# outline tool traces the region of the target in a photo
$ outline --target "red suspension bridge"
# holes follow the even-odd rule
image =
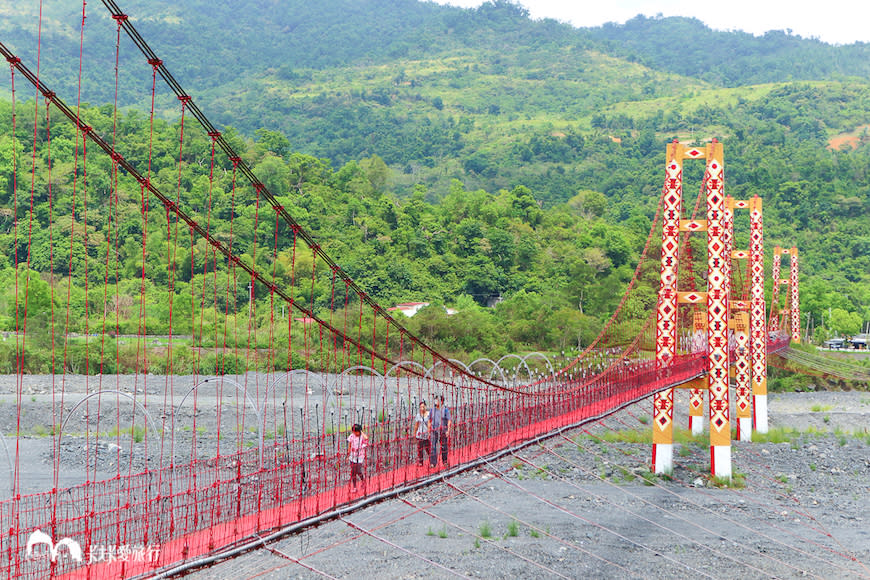
[[[10,483],[0,496],[0,573],[8,577],[132,577],[172,569],[265,533],[288,530],[349,508],[363,496],[350,490],[346,440],[352,424],[361,424],[369,440],[365,497],[385,496],[603,416],[655,393],[653,467],[660,473],[672,469],[673,387],[691,386],[693,429],[700,428],[704,392],[709,395],[713,475],[730,477],[729,366],[737,362],[738,418],[755,409],[755,427],[766,431],[766,354],[786,347],[790,330],[765,319],[760,201],[729,200],[724,193],[722,145],[669,146],[661,203],[635,273],[616,311],[589,347],[559,368],[541,353],[469,364],[446,358],[413,335],[360,287],[294,218],[290,198],[269,190],[179,83],[113,0],[101,6],[81,5],[78,94],[60,95],[40,73],[41,42],[29,62],[1,41],[0,48],[9,65],[8,88],[11,95],[12,166],[15,308],[15,390],[2,437]],[[160,122],[155,105],[173,99],[178,107],[177,151],[156,151],[150,136],[147,150],[127,150],[121,119],[122,86],[150,86],[149,136]],[[110,27],[115,100],[106,121],[90,121],[80,96],[90,61],[84,57],[94,27]],[[449,461],[433,470],[419,466],[411,424],[419,402],[443,395],[452,414]],[[623,306],[637,297],[648,260],[662,260],[658,305],[645,319],[630,318]],[[50,284],[44,285],[34,267],[33,242],[38,211],[47,201]],[[706,159],[706,171],[692,216],[682,209],[682,163]],[[733,209],[754,210],[750,251],[733,250]],[[140,257],[134,301],[121,283],[121,249],[134,244]],[[28,371],[36,340],[49,345],[53,374],[36,386]],[[707,232],[706,276],[695,276],[687,234]],[[36,414],[25,412],[31,402],[51,409],[43,438],[34,440]],[[124,333],[119,312],[124,301],[136,313],[133,333]],[[74,166],[55,166],[52,151],[72,146]],[[155,301],[169,313],[160,337],[153,334]],[[85,288],[84,318],[76,318],[76,288]],[[745,278],[732,271],[732,260],[750,259]],[[229,231],[216,231],[212,224],[218,212],[229,219]],[[72,205],[54,206],[59,187]],[[144,79],[142,83],[120,83],[122,74]],[[96,220],[106,236],[92,239]],[[708,280],[707,290],[696,289],[696,278]],[[131,207],[139,227],[129,230]],[[36,311],[39,290],[49,294]]]

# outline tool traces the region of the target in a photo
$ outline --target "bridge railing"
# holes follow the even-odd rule
[[[0,538],[0,573],[8,577],[39,578],[79,573],[88,563],[99,568],[100,577],[131,577],[191,561],[259,534],[325,514],[363,499],[418,483],[441,471],[418,466],[410,414],[406,410],[367,426],[370,444],[366,465],[367,483],[364,495],[350,493],[345,431],[314,434],[304,438],[270,440],[262,450],[254,448],[213,458],[204,458],[129,475],[8,499],[0,503],[4,521],[15,523]],[[455,421],[449,443],[450,465],[467,464],[519,444],[610,413],[657,390],[683,382],[703,372],[705,358],[698,354],[681,357],[670,368],[658,371],[652,361],[624,362],[596,375],[564,381],[546,379],[534,390],[508,397],[460,397],[455,390],[447,400]],[[70,538],[83,546],[83,562],[61,555],[55,559],[26,553],[28,540],[39,529],[55,539]]]

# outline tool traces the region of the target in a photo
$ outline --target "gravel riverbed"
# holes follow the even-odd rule
[[[188,572],[190,579],[293,578],[439,578],[452,577],[509,578],[804,578],[870,578],[870,392],[771,393],[769,400],[771,434],[791,429],[782,440],[732,442],[734,480],[729,487],[716,486],[709,479],[709,445],[702,439],[676,443],[672,478],[650,476],[651,444],[633,441],[633,434],[647,431],[652,401],[646,400],[605,419],[471,469],[455,470],[437,482],[361,508],[307,530],[273,540],[236,557]],[[24,436],[19,441],[22,492],[39,491],[50,485],[52,460],[51,439],[39,430],[52,424],[59,408],[50,376],[21,378]],[[67,410],[99,387],[161,400],[170,384],[178,403],[191,388],[190,378],[103,377],[99,380],[69,375],[63,379]],[[0,376],[0,417],[6,446],[11,446],[19,380]],[[678,391],[676,423],[686,425],[684,393]],[[196,416],[206,431],[218,420],[211,412]],[[71,436],[66,460],[72,468],[77,456]],[[76,482],[77,469],[63,469],[68,484]]]
[[[192,573],[190,579],[287,578],[560,578],[825,578],[870,578],[870,392],[816,392],[769,395],[771,435],[782,429],[795,429],[784,442],[734,442],[732,447],[734,480],[731,487],[717,487],[709,481],[709,446],[702,441],[676,445],[674,478],[649,477],[650,444],[628,442],[613,434],[617,429],[642,430],[652,402],[646,401],[595,424],[520,451],[513,456],[447,478],[431,486],[411,491]]]

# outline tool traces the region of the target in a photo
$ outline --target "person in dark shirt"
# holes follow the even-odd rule
[[[434,408],[429,411],[429,429],[431,441],[430,450],[430,467],[435,468],[437,464],[438,448],[440,443],[442,461],[445,467],[449,467],[448,456],[448,440],[450,433],[452,424],[450,412],[445,403],[445,399],[443,395],[436,395],[434,398]]]

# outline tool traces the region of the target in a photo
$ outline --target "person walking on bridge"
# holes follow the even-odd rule
[[[415,438],[417,443],[418,459],[418,465],[423,466],[425,458],[429,456],[430,443],[429,426],[429,413],[425,401],[421,401],[419,405],[419,411],[414,418],[413,426],[415,433]]]
[[[361,480],[363,493],[365,493],[366,484],[364,467],[366,454],[366,449],[368,445],[368,437],[362,431],[362,426],[359,424],[353,424],[351,434],[347,437],[348,447],[348,455],[351,467],[351,473],[350,477],[352,486],[351,493],[357,493],[357,478]]]
[[[448,455],[448,439],[450,435],[452,423],[449,409],[445,404],[445,399],[443,395],[436,395],[434,398],[434,408],[429,411],[429,431],[431,435],[430,456],[430,467],[435,468],[437,464],[438,448],[440,442],[442,462],[445,468],[449,468]]]

